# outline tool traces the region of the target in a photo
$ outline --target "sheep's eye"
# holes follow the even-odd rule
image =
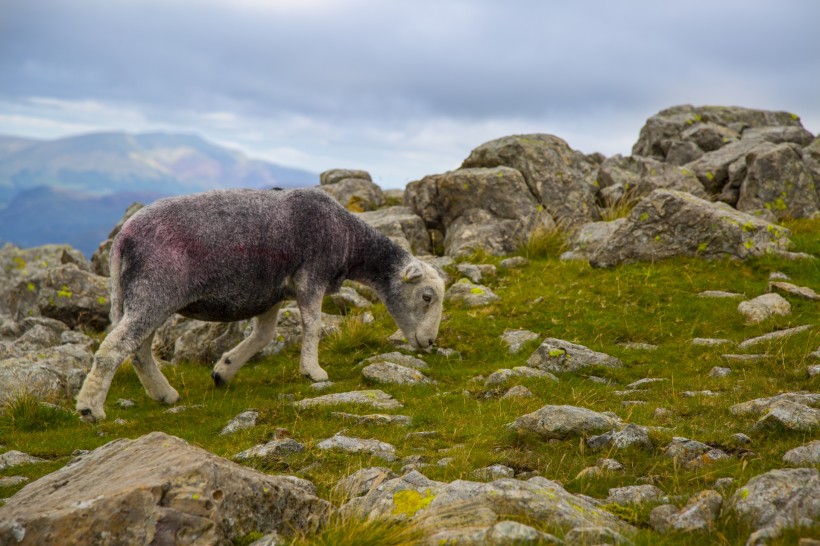
[[[428,293],[426,293],[422,295],[422,299],[427,303],[430,303],[432,300],[432,295]]]

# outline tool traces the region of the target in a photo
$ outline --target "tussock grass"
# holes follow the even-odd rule
[[[68,463],[74,449],[92,449],[119,437],[133,438],[160,429],[229,459],[238,452],[269,440],[277,428],[285,428],[308,449],[291,457],[242,463],[266,472],[296,474],[314,481],[321,496],[338,505],[343,501],[331,489],[342,478],[361,468],[386,465],[399,473],[405,462],[388,463],[373,456],[318,451],[314,445],[338,432],[392,443],[400,456],[421,455],[424,475],[436,480],[473,479],[473,470],[497,463],[559,481],[569,491],[604,499],[610,488],[650,482],[681,502],[725,476],[735,479],[726,497],[754,476],[782,466],[782,453],[816,438],[818,434],[758,433],[752,428],[756,419],[730,414],[732,404],[789,391],[820,391],[820,377],[807,378],[808,354],[820,347],[820,327],[742,352],[735,347],[700,347],[690,344],[693,337],[725,338],[736,342],[792,326],[820,324],[818,304],[789,297],[793,314],[747,325],[736,309],[739,300],[711,300],[697,297],[703,290],[727,290],[753,297],[766,293],[769,273],[782,270],[796,284],[820,290],[820,263],[766,257],[744,261],[677,259],[598,270],[578,262],[561,262],[556,258],[564,248],[563,236],[556,231],[535,235],[521,250],[532,262],[524,269],[499,271],[498,278],[486,282],[503,300],[481,310],[446,306],[438,345],[459,351],[459,357],[423,354],[435,385],[409,387],[370,384],[361,377],[361,360],[394,349],[385,339],[397,329],[382,305],[373,307],[375,323],[367,325],[354,318],[320,344],[320,361],[335,385],[318,394],[298,373],[299,346],[250,362],[225,389],[215,389],[208,374],[212,363],[185,363],[163,369],[190,410],[177,414],[164,413],[167,407],[148,398],[128,363],[117,372],[106,406],[108,420],[91,426],[22,394],[3,407],[0,417],[0,444],[48,459],[49,463],[2,470],[0,476],[23,475],[35,479]],[[547,404],[566,404],[615,413],[624,420],[638,425],[662,427],[651,435],[656,446],[665,446],[673,436],[684,436],[738,453],[731,436],[739,431],[751,436],[753,456],[731,458],[697,470],[686,470],[661,453],[636,450],[590,451],[580,439],[552,442],[511,431],[504,425]],[[523,329],[579,343],[622,359],[625,366],[559,374],[560,382],[517,377],[493,393],[477,378],[501,369],[525,365],[538,340],[512,356],[499,338],[506,329]],[[411,544],[417,531],[404,526],[337,518],[317,537],[296,537],[297,544]],[[289,403],[292,399],[377,387],[393,395],[404,407],[390,412],[356,405],[298,410]],[[704,536],[660,535],[645,528],[651,506],[617,514],[640,527],[635,544],[701,544]],[[789,222],[796,250],[820,255],[820,220]],[[334,412],[408,414],[414,421],[410,427],[358,424],[333,417]],[[708,536],[709,544],[744,544],[749,531],[727,515]],[[224,437],[218,433],[233,416],[251,407],[261,412],[257,427]],[[579,472],[604,457],[616,458],[626,469],[592,478],[577,478]],[[767,359],[755,362],[726,362],[723,353],[768,352]],[[614,394],[630,383],[646,377],[664,378],[627,397]],[[498,396],[514,385],[526,385],[534,397],[506,400]],[[791,544],[814,531],[791,531],[771,544]],[[654,352],[625,348],[627,341],[657,344]],[[733,374],[722,379],[708,376],[714,366],[730,367]],[[438,431],[434,437],[407,439],[407,432]],[[121,409],[115,404],[120,397],[136,401],[135,408]],[[501,258],[480,254],[471,261],[497,264]],[[687,396],[686,391],[718,391],[717,397]],[[22,486],[0,488],[0,498],[11,495]],[[612,382],[609,386],[589,381],[591,374]],[[655,418],[655,409],[670,409],[668,417]],[[562,531],[527,522],[560,537]],[[643,401],[644,405],[622,406],[624,400]],[[447,466],[435,464],[446,457],[452,460]]]

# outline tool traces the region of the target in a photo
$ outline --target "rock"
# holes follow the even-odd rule
[[[446,256],[468,256],[477,250],[482,250],[495,255],[514,253],[537,229],[548,229],[554,226],[552,217],[545,213],[529,189],[522,174],[517,170],[505,167],[492,168],[462,169],[437,175],[426,176],[421,180],[408,184],[405,195],[405,203],[423,219],[428,229],[437,230],[445,234],[443,243]]]
[[[608,504],[628,505],[633,504],[639,504],[661,500],[664,496],[663,491],[653,485],[642,485],[628,486],[609,489],[607,498],[605,502]]]
[[[485,387],[491,387],[504,384],[512,378],[516,377],[527,378],[545,378],[557,382],[558,378],[551,373],[527,366],[522,366],[511,369],[501,369],[489,375],[484,382]]]
[[[489,305],[501,299],[486,286],[473,284],[468,279],[460,279],[447,290],[445,296],[445,301],[452,303],[459,303],[467,307],[480,307]]]
[[[757,323],[768,319],[776,315],[785,316],[791,314],[791,306],[788,301],[778,294],[772,293],[768,293],[747,301],[741,302],[738,306],[738,311],[745,316],[749,323]]]
[[[520,171],[531,193],[561,225],[573,226],[599,219],[593,184],[599,165],[583,154],[570,148],[565,141],[552,135],[531,134],[505,137],[488,142],[473,150],[468,158],[462,163],[462,168],[489,168],[504,166]]]
[[[505,545],[548,544],[563,545],[563,541],[552,535],[537,530],[527,525],[513,521],[501,521],[492,526],[486,527],[468,527],[446,530],[435,533],[427,539],[426,544],[433,545],[479,545],[490,544]]]
[[[369,174],[364,171],[341,170],[337,169],[320,174],[321,185],[317,188],[328,194],[350,211],[355,212],[371,211],[382,207],[385,202],[384,194],[379,186],[373,183]]]
[[[422,218],[414,213],[409,207],[399,206],[394,206],[358,214],[358,216],[381,233],[385,235],[401,247],[415,255],[430,255],[433,249],[430,235]]]
[[[618,154],[607,159],[602,163],[598,172],[597,180],[602,188],[621,186],[627,198],[631,200],[647,195],[656,189],[666,189],[687,192],[702,198],[707,198],[703,185],[697,178],[692,171],[651,158],[638,156],[623,156]]]
[[[133,202],[126,210],[123,216],[109,234],[107,239],[103,241],[93,254],[91,260],[92,270],[95,274],[106,277],[110,277],[110,268],[109,264],[110,256],[110,250],[113,244],[113,240],[120,231],[126,221],[144,206],[141,202]]]
[[[18,466],[46,462],[45,460],[16,450],[10,450],[0,455],[0,471]]]
[[[108,279],[94,274],[82,269],[73,263],[48,268],[18,284],[7,293],[8,307],[13,318],[20,320],[28,316],[43,316],[61,321],[71,328],[86,327],[101,331],[108,326],[110,306]]]
[[[311,383],[310,388],[315,391],[320,391],[328,389],[334,385],[335,383],[331,381],[320,381],[318,382]]]
[[[820,375],[820,365],[813,365],[808,367],[807,371],[810,378],[813,377]]]
[[[769,358],[769,355],[763,354],[722,354],[721,358],[731,363],[757,362]]]
[[[515,474],[514,469],[501,464],[495,464],[488,467],[474,470],[471,474],[472,477],[480,481],[492,481],[504,478],[513,478]]]
[[[626,545],[632,546],[633,542],[621,534],[607,527],[599,526],[586,526],[572,529],[566,533],[564,538],[567,544],[603,544]]]
[[[176,544],[184,536],[187,544],[222,544],[237,540],[251,532],[280,532],[286,535],[313,532],[325,523],[332,509],[328,503],[287,478],[267,475],[225,460],[172,436],[156,432],[134,440],[118,439],[97,449],[73,463],[26,486],[0,508],[0,543],[17,544],[47,544],[58,536],[61,543],[123,545],[158,543]]]
[[[820,472],[813,468],[800,468],[796,469],[776,469],[754,477],[744,486],[738,489],[727,502],[727,508],[738,516],[743,524],[751,526],[754,530],[746,544],[754,545],[776,537],[785,529],[815,526],[820,516],[820,496],[816,495],[820,487]]]
[[[620,421],[615,417],[580,407],[547,405],[532,413],[520,417],[507,426],[514,430],[535,433],[545,439],[561,439],[598,434],[611,430],[620,426]]]
[[[388,468],[380,467],[372,467],[359,470],[341,480],[334,486],[333,491],[341,495],[346,499],[363,496],[369,493],[384,482],[398,478],[397,474]]]
[[[770,405],[767,412],[755,423],[754,430],[782,430],[802,432],[810,432],[820,428],[820,409],[816,409],[803,404],[797,403],[787,400],[781,400]]]
[[[325,406],[343,404],[352,404],[367,405],[379,409],[394,409],[404,407],[401,403],[394,399],[389,395],[380,390],[363,390],[323,395],[313,398],[307,398],[293,403],[296,408],[308,408],[318,406]]]
[[[663,452],[665,456],[675,459],[678,463],[682,465],[712,450],[712,447],[701,442],[681,437],[673,437],[672,441]]]
[[[501,399],[528,398],[534,397],[534,395],[526,386],[518,385],[511,388],[504,393],[501,397]]]
[[[759,416],[768,411],[774,405],[782,401],[786,401],[809,406],[815,406],[820,404],[820,393],[796,392],[791,393],[783,393],[772,397],[755,399],[750,401],[734,405],[730,407],[730,412],[735,415],[744,416]]]
[[[742,211],[765,209],[773,212],[778,221],[787,218],[806,218],[818,211],[818,197],[815,187],[814,176],[805,164],[799,151],[790,144],[760,146],[746,156],[746,176],[742,183],[736,207]]]
[[[245,325],[241,322],[208,322],[191,319],[178,315],[172,315],[164,324],[157,329],[152,346],[152,351],[161,359],[176,364],[183,362],[190,362],[208,364],[215,362],[226,352],[238,345],[244,338]]]
[[[584,346],[553,338],[546,338],[527,361],[527,365],[534,368],[556,372],[572,372],[591,367],[601,367],[618,368],[624,366],[620,360],[612,356],[591,350]]]
[[[718,449],[709,449],[709,450],[692,458],[683,464],[683,468],[687,470],[695,470],[712,464],[717,461],[728,459],[729,455]]]
[[[701,390],[699,391],[682,391],[682,395],[686,397],[698,397],[702,396],[706,397],[719,396],[721,393],[709,390]]]
[[[748,339],[742,342],[738,346],[739,349],[744,350],[748,349],[762,343],[768,343],[787,338],[791,336],[808,330],[812,328],[811,324],[790,328],[773,332],[760,336]]]
[[[711,369],[709,373],[709,377],[717,378],[721,378],[729,376],[732,372],[731,368],[719,367],[716,366]]]
[[[654,530],[663,533],[674,531],[689,533],[708,531],[712,529],[719,515],[723,502],[723,498],[717,491],[705,490],[693,496],[689,501],[686,506],[679,510],[669,504],[654,508],[650,514],[650,524]]]
[[[55,347],[28,351],[0,360],[0,402],[6,401],[14,397],[17,393],[25,391],[41,400],[49,401],[61,398],[73,398],[78,392],[85,378],[86,371],[90,369],[93,355],[86,346],[67,344]]]
[[[347,420],[353,421],[357,424],[370,425],[394,425],[409,426],[412,424],[412,420],[409,416],[399,415],[372,414],[366,415],[360,415],[341,412],[332,412],[331,416]]]
[[[795,466],[808,466],[820,464],[820,440],[815,440],[805,445],[794,448],[785,453],[783,457],[783,462]]]
[[[742,298],[745,296],[742,294],[724,291],[717,291],[713,290],[711,291],[704,291],[699,293],[698,297],[704,298],[721,299]]]
[[[780,281],[769,282],[769,292],[777,292],[782,294],[794,296],[815,301],[820,301],[820,294],[819,294],[810,288],[797,286],[791,283]]]
[[[338,292],[331,294],[331,299],[340,311],[345,314],[355,309],[367,309],[372,307],[372,303],[367,299],[360,295],[357,291],[352,288],[342,286]]]
[[[644,386],[644,385],[648,385],[656,383],[668,381],[668,378],[643,378],[627,385],[627,388],[634,389]]]
[[[63,335],[68,331],[68,327],[62,322],[44,317],[27,317],[19,323],[15,323],[15,339],[10,342],[0,342],[0,359],[15,356],[19,357],[30,351],[35,351],[57,346],[63,343]]]
[[[640,342],[626,342],[617,344],[624,349],[640,351],[653,351],[659,349],[658,345],[648,343]]]
[[[518,269],[526,267],[529,265],[529,260],[521,256],[515,256],[503,259],[498,266],[502,269]]]
[[[628,424],[623,429],[616,431],[609,431],[601,435],[589,437],[586,441],[587,446],[594,451],[605,449],[623,449],[632,447],[636,447],[648,451],[654,450],[654,445],[650,438],[646,429],[642,427],[632,424]]]
[[[330,438],[321,441],[316,444],[316,448],[322,450],[339,450],[351,453],[359,453],[363,452],[372,454],[392,461],[398,458],[395,456],[396,448],[390,444],[373,439],[365,439],[355,438],[338,434]]]
[[[15,487],[22,484],[27,482],[30,480],[28,477],[20,476],[9,476],[7,477],[0,477],[0,487]]]
[[[537,333],[526,330],[505,330],[501,337],[502,341],[508,346],[508,352],[511,354],[517,354],[522,348],[526,344],[539,338]]]
[[[627,222],[627,218],[620,218],[613,221],[602,221],[583,224],[570,235],[568,242],[569,251],[563,253],[560,257],[561,260],[588,260],[594,256],[602,247],[606,246],[613,235],[618,230]]]
[[[427,384],[434,383],[431,379],[418,370],[390,362],[378,362],[367,366],[361,371],[364,378],[377,383],[406,385]]]
[[[270,441],[264,444],[254,446],[235,455],[233,460],[248,460],[253,458],[280,457],[284,457],[296,453],[300,453],[306,450],[304,445],[291,438],[279,438]]]
[[[634,207],[628,217],[590,259],[590,264],[596,267],[611,267],[618,264],[657,260],[678,256],[698,256],[706,258],[734,257],[740,259],[785,251],[790,243],[788,230],[738,211],[723,203],[713,203],[686,193],[667,190],[655,190]]]
[[[47,245],[25,249],[21,249],[14,245],[8,243],[0,248],[0,316],[11,314],[8,298],[8,292],[18,286],[22,281],[26,281],[45,272],[49,269],[68,263],[74,264],[80,269],[87,272],[91,272],[91,265],[81,252],[68,245]]]
[[[728,339],[706,338],[695,338],[692,340],[692,344],[698,346],[711,347],[715,347],[725,345],[733,345],[734,341]]]
[[[363,360],[362,363],[376,364],[385,362],[419,370],[428,370],[429,366],[424,360],[410,355],[406,355],[399,352],[393,352],[376,355]]]
[[[259,416],[259,412],[254,410],[247,410],[237,415],[220,431],[220,435],[232,434],[241,430],[252,428],[256,426],[256,422]]]

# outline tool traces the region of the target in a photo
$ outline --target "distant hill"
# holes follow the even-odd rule
[[[219,188],[256,187],[300,187],[318,184],[318,174],[248,158],[240,152],[216,145],[194,135],[158,133],[142,134],[112,133],[96,133],[46,141],[0,135],[0,242],[11,242],[20,246],[33,246],[49,243],[68,243],[88,253],[104,238],[131,202],[137,200],[147,203],[161,196],[185,194]]]

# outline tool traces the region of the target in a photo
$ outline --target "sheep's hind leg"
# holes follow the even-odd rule
[[[104,404],[115,373],[125,358],[135,351],[151,330],[145,330],[126,315],[108,335],[103,341],[94,357],[91,370],[85,379],[77,397],[76,408],[82,420],[89,422],[94,422],[105,419]]]
[[[161,371],[153,355],[151,347],[155,332],[152,332],[145,341],[142,342],[137,351],[133,363],[134,369],[138,376],[148,396],[155,400],[169,404],[173,404],[177,402],[179,398],[179,394],[169,383],[164,375]]]
[[[321,318],[321,307],[323,292],[297,291],[297,301],[301,314],[303,330],[302,335],[302,345],[300,359],[300,374],[314,381],[324,381],[328,380],[328,374],[318,364],[318,347],[322,329]]]
[[[216,386],[222,386],[232,379],[243,365],[270,342],[276,334],[278,319],[278,314],[282,303],[278,303],[269,310],[253,319],[253,328],[250,335],[231,350],[222,355],[215,366],[211,374]]]

